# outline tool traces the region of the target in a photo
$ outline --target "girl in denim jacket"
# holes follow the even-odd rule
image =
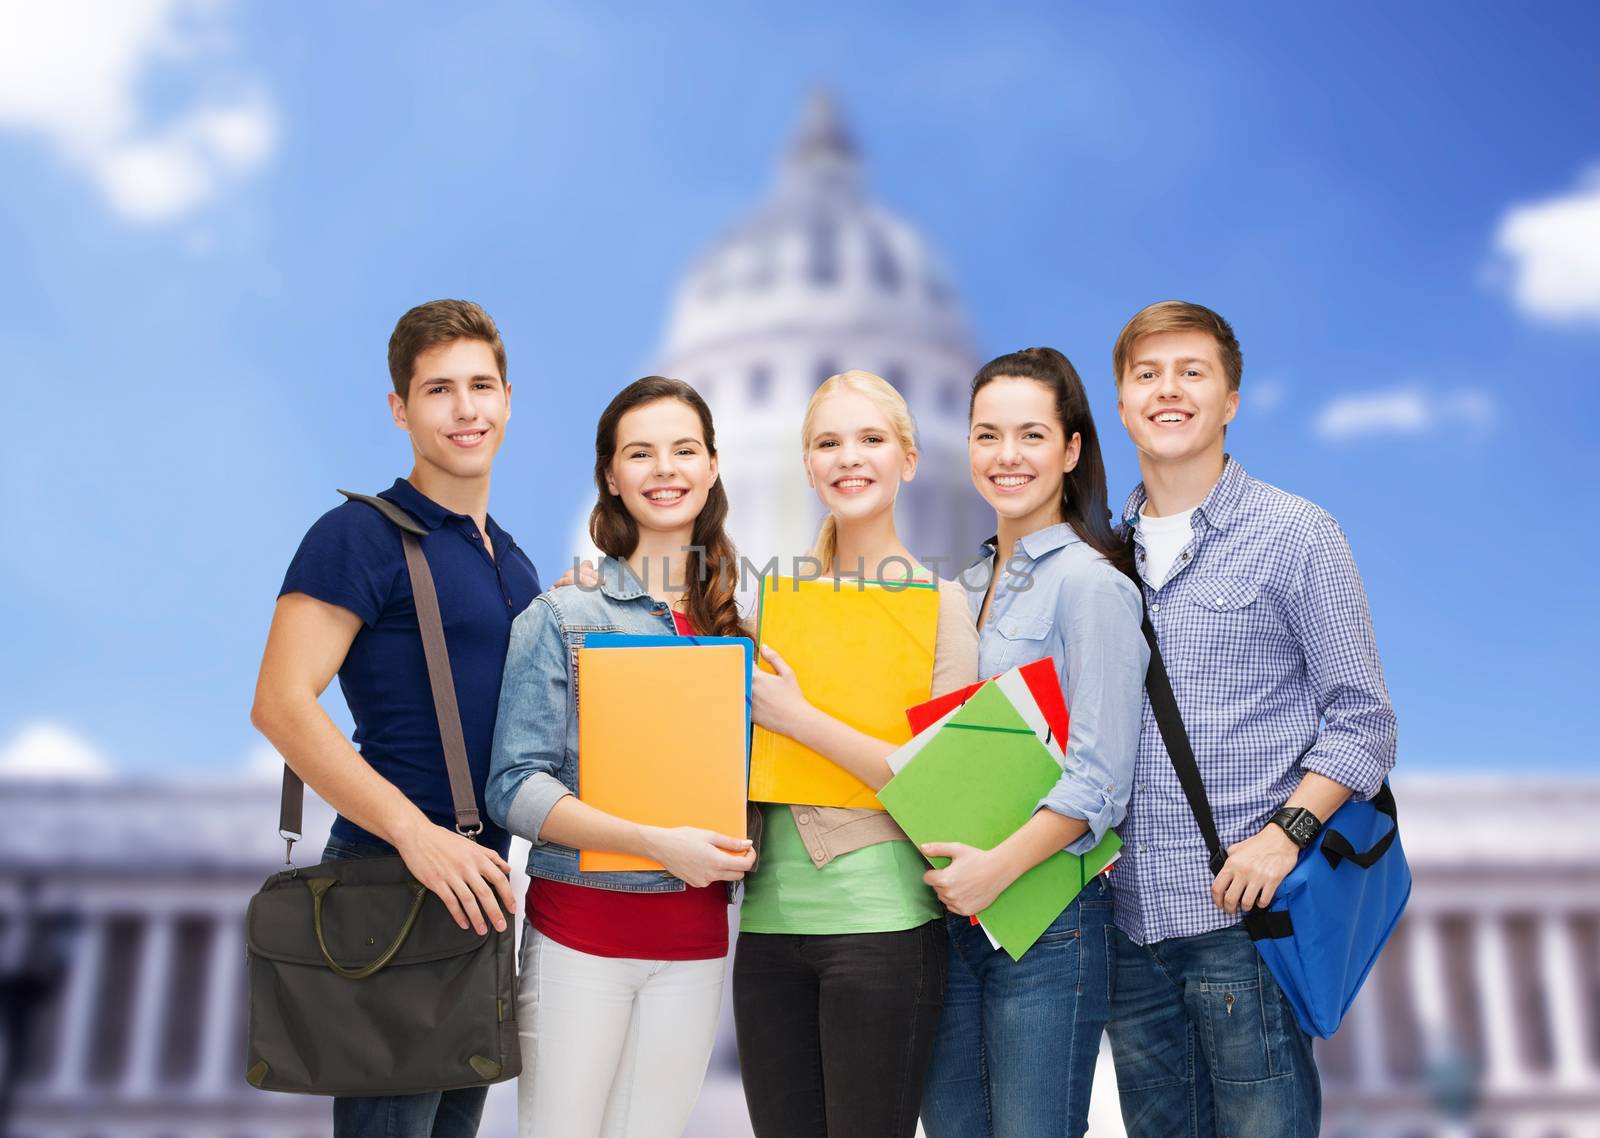
[[[1055,662],[1071,716],[1063,775],[1023,828],[989,851],[954,843],[925,843],[926,855],[950,857],[950,865],[926,875],[950,913],[948,991],[922,1107],[928,1138],[1036,1138],[1040,1135],[1080,1136],[1085,1132],[1091,1080],[1109,1008],[1110,892],[1103,874],[1085,888],[1019,962],[997,950],[967,917],[987,907],[1004,888],[1055,851],[1088,852],[1124,817],[1139,735],[1146,653],[1130,552],[1110,528],[1102,460],[1086,393],[1069,360],[1051,348],[1033,348],[1001,357],[982,367],[971,385],[969,452],[973,481],[997,514],[997,535],[986,557],[962,575],[979,629],[979,671],[984,677],[1048,656]]]
[[[504,675],[486,797],[490,815],[532,844],[517,1010],[523,1057],[519,1096],[519,1132],[544,1138],[671,1138],[682,1132],[697,1098],[713,1045],[728,948],[728,883],[741,879],[754,860],[750,841],[699,829],[647,827],[597,810],[576,798],[578,729],[574,661],[590,633],[743,635],[734,599],[735,553],[723,530],[728,501],[719,481],[712,415],[698,393],[681,381],[651,376],[631,384],[612,400],[596,427],[596,500],[589,533],[603,554],[596,585],[559,586],[536,599],[514,622]],[[666,870],[578,873],[578,848],[634,853],[662,863]]]
[[[912,1138],[944,993],[946,956],[943,908],[923,878],[928,864],[886,813],[867,809],[765,805],[760,865],[747,882],[734,973],[734,1005],[743,1082],[757,1138]],[[806,476],[829,512],[813,555],[828,575],[877,577],[912,574],[915,562],[895,532],[894,505],[900,485],[914,476],[918,459],[911,416],[900,393],[876,375],[854,370],[828,379],[813,395],[801,430]],[[885,758],[896,745],[864,734],[810,705],[788,665],[769,649],[762,653],[777,673],[754,676],[754,721],[799,741],[877,789],[891,776]],[[942,581],[931,685],[936,695],[970,684],[977,673],[977,639],[961,587]],[[862,662],[840,659],[839,668],[860,667]]]

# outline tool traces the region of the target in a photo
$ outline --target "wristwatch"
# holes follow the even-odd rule
[[[1284,807],[1269,820],[1282,828],[1299,848],[1303,850],[1309,847],[1322,827],[1322,823],[1309,809],[1293,807]]]

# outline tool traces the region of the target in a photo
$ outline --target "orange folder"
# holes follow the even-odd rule
[[[581,648],[578,653],[579,731],[579,800],[619,817],[648,825],[704,827],[734,837],[745,837],[746,773],[746,653],[738,645],[630,648]],[[609,851],[580,850],[580,871],[662,869],[658,862],[638,856]]]
[[[867,734],[899,745],[912,738],[904,709],[929,699],[939,606],[938,586],[931,582],[889,583],[827,578],[808,580],[774,576],[764,579],[760,596],[759,641],[775,650],[794,671],[806,698],[816,707]],[[757,727],[752,743],[750,797],[756,801],[883,809],[872,790],[848,771],[794,740]]]

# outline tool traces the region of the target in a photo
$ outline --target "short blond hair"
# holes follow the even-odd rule
[[[849,370],[829,377],[817,388],[808,403],[802,424],[802,454],[808,453],[814,435],[815,417],[821,402],[828,396],[841,389],[854,391],[866,397],[885,414],[900,446],[909,454],[916,452],[916,432],[915,423],[906,401],[899,391],[880,376],[863,370]],[[821,562],[825,572],[833,569],[837,554],[837,521],[830,512],[822,524],[811,556]]]
[[[1146,335],[1178,331],[1198,331],[1212,336],[1216,343],[1229,390],[1236,393],[1239,389],[1242,375],[1242,353],[1236,335],[1227,320],[1211,309],[1187,301],[1167,300],[1146,306],[1127,322],[1116,340],[1113,352],[1114,381],[1119,388],[1136,342]]]

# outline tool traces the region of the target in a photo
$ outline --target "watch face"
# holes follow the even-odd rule
[[[1292,821],[1290,825],[1291,836],[1301,845],[1305,846],[1314,838],[1319,827],[1313,817],[1308,812],[1300,812]]]

